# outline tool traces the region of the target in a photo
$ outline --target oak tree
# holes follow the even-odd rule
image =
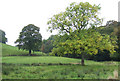
[[[40,33],[39,34],[40,28],[32,24],[28,24],[30,25],[25,26],[20,33],[19,38],[17,39],[15,43],[18,43],[17,47],[18,45],[19,49],[28,50],[29,50],[29,54],[31,55],[31,51],[36,51],[40,50],[41,45],[42,41],[42,37]]]

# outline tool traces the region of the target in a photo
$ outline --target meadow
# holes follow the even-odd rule
[[[24,56],[24,57],[17,56],[11,57],[3,57],[2,61],[3,65],[3,79],[36,79],[105,79],[109,77],[110,76],[114,76],[113,73],[116,69],[118,72],[118,63],[116,62],[97,62],[86,60],[85,61],[86,66],[82,66],[79,64],[80,60],[81,59],[74,59],[62,57],[48,57],[50,56],[28,57]],[[76,63],[78,64],[73,64]]]
[[[81,59],[77,59],[64,57],[48,56],[43,53],[39,52],[36,54],[42,54],[39,56],[25,56],[27,54],[27,51],[19,50],[15,47],[3,44],[2,49],[3,53],[2,62],[2,79],[106,79],[111,78],[115,79],[118,74],[117,75],[118,69],[118,67],[119,63],[114,61],[98,62],[90,60],[85,60],[85,66],[81,66],[80,61],[81,63]],[[19,57],[20,53],[24,54],[24,56],[20,56]],[[5,50],[9,50],[11,52],[9,52]],[[115,73],[116,71],[116,75]],[[13,52],[14,51],[16,52]]]
[[[19,49],[16,47],[9,45],[0,43],[2,46],[2,48],[0,45],[0,49],[2,49],[2,56],[17,56],[24,55],[24,56],[28,55],[28,51]],[[40,52],[35,52],[33,53],[40,56],[41,54],[43,56],[47,54]]]

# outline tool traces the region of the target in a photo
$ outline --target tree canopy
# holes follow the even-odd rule
[[[40,49],[42,42],[42,37],[40,33],[39,34],[40,28],[32,24],[28,24],[30,25],[25,26],[20,33],[19,38],[17,39],[15,43],[18,43],[17,47],[18,45],[19,49],[28,50],[29,50],[29,54],[31,54],[31,49],[32,51],[36,51],[40,50]]]
[[[102,50],[107,50],[112,54],[117,51],[113,50],[116,48],[117,48],[117,41],[116,43],[117,38],[115,37],[111,37],[108,35],[103,35],[98,32],[92,31],[93,32],[89,32],[89,30],[85,30],[83,31],[82,29],[81,33],[77,34],[74,34],[74,36],[70,41],[69,39],[64,42],[61,42],[57,44],[56,48],[53,48],[52,53],[52,54],[56,54],[60,56],[63,56],[65,54],[81,54],[84,60],[84,55],[87,54],[91,54],[89,55],[96,54],[98,53],[98,50],[104,51]]]
[[[102,18],[101,20],[98,16],[99,11],[98,13],[99,9],[100,11],[100,6],[98,5],[92,5],[87,2],[83,3],[84,2],[81,2],[78,4],[74,2],[75,3],[71,3],[69,7],[67,7],[65,12],[62,12],[53,16],[48,22],[49,27],[48,28],[49,31],[51,32],[56,29],[59,30],[59,33],[68,33],[72,32],[76,30],[77,30],[79,33],[81,29],[83,29],[96,26],[101,24],[102,22]]]
[[[4,31],[2,30],[0,30],[0,42],[6,44],[7,40],[8,39],[4,36],[6,35]]]

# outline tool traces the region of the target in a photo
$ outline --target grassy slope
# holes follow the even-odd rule
[[[2,56],[15,55],[23,55],[28,54],[28,51],[20,50],[16,47],[5,44],[4,44],[0,43],[1,44],[2,44],[2,48],[1,46],[0,49],[2,49]],[[46,55],[40,52],[35,52],[35,54],[41,55],[43,55],[41,54]]]
[[[39,57],[38,56],[36,57],[35,55],[34,57],[30,57],[30,56],[24,57],[24,56],[23,57],[17,56],[17,57],[12,56],[12,57],[3,57],[2,60],[3,63],[13,63],[13,64],[31,64],[31,63],[80,63],[80,59],[66,58],[66,57],[42,56],[42,57],[41,56]],[[94,62],[94,63],[97,63],[97,62]],[[15,61],[16,60],[16,61]],[[93,62],[93,61],[92,61]]]
[[[48,56],[33,56],[35,57],[29,56],[12,56],[8,57],[3,57],[2,59],[2,63],[5,63],[10,64],[8,63],[13,64],[30,64],[34,63],[39,64],[39,63],[42,64],[46,63],[44,64],[52,63],[53,64],[64,63],[62,64],[67,63],[80,63],[81,61],[81,59],[77,59],[71,58],[62,57]],[[100,65],[106,63],[107,65],[107,62],[97,62],[89,60],[85,60],[85,64],[88,65]],[[111,62],[109,63],[116,64],[117,64],[117,62]]]

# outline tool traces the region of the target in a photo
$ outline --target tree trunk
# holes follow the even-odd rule
[[[85,65],[84,62],[84,55],[82,53],[81,65],[84,66]]]
[[[31,50],[29,50],[29,54],[31,57]]]

